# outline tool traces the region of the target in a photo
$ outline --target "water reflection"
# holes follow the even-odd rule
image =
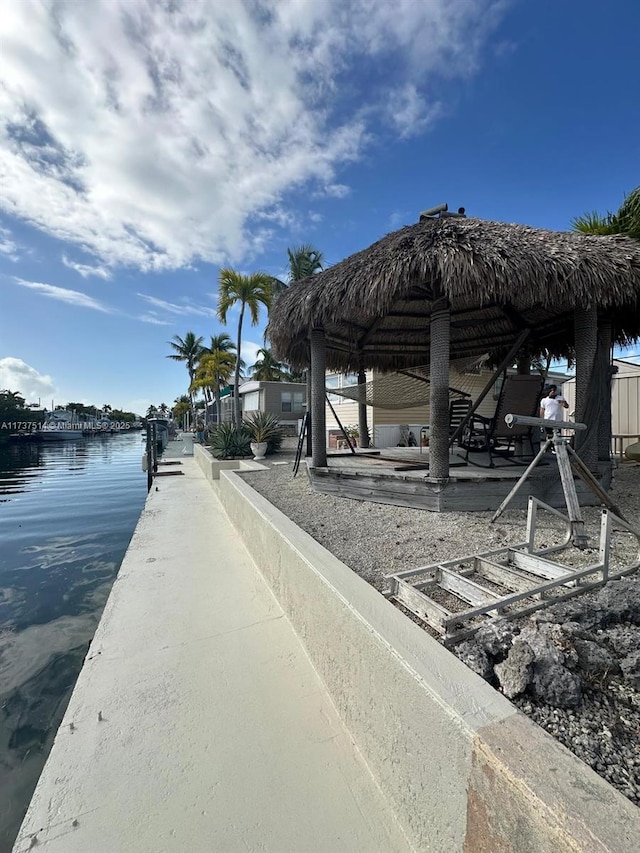
[[[120,435],[70,442],[0,446],[0,684],[0,834],[0,853],[10,850],[53,738],[142,507],[146,493],[146,478],[140,467],[141,449],[134,435]]]

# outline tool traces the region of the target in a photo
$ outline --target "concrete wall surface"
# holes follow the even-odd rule
[[[227,459],[216,459],[209,450],[201,445],[195,444],[193,448],[194,453],[194,457],[200,469],[209,481],[219,480],[221,470],[261,470],[265,467],[251,460]]]
[[[221,473],[219,495],[227,513],[297,633],[376,780],[416,850],[473,853],[631,853],[640,849],[640,811],[592,770],[520,712],[513,705],[254,490],[233,472]]]

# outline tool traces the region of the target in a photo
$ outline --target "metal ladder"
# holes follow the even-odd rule
[[[601,513],[598,562],[576,570],[548,559],[548,555],[567,548],[575,534],[575,520],[533,497],[528,497],[527,538],[524,542],[477,554],[386,575],[391,584],[387,596],[417,616],[437,632],[446,644],[453,644],[471,636],[481,627],[497,620],[512,619],[530,613],[604,584],[608,581],[633,572],[640,567],[640,531],[606,509]],[[566,524],[566,536],[561,544],[550,547],[535,549],[535,538],[540,507],[561,519]],[[631,564],[612,573],[609,568],[612,534],[616,527],[636,537],[637,547],[636,560]]]

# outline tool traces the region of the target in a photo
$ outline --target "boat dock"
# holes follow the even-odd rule
[[[13,850],[53,853],[390,853],[419,850],[440,853],[526,853],[632,853],[640,836],[640,811],[372,588],[259,495],[231,469],[239,463],[219,463],[198,446],[193,457],[181,456],[181,443],[170,444],[164,459],[182,474],[156,477]]]

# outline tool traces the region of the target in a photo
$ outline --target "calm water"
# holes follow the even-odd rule
[[[146,498],[146,476],[141,469],[143,443],[139,432],[74,441],[0,446],[0,853],[9,851],[44,763],[110,590]]]

